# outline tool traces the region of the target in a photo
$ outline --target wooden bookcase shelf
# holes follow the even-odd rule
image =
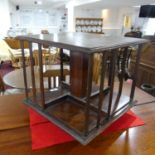
[[[25,62],[23,60],[23,69],[25,86],[26,98],[24,103],[32,108],[50,121],[61,128],[72,136],[82,144],[86,145],[110,125],[131,108],[134,104],[134,94],[135,90],[138,66],[140,58],[141,45],[137,51],[136,64],[134,69],[133,80],[131,87],[130,94],[127,96],[123,94],[123,89],[125,68],[125,64],[127,57],[128,48],[132,45],[140,45],[146,43],[148,41],[134,38],[116,37],[107,37],[102,35],[86,33],[75,33],[64,33],[43,35],[21,36],[17,37],[21,43],[23,59],[24,60],[24,41],[28,41],[30,46],[29,47],[31,59],[31,69],[32,91],[29,92],[26,68]],[[50,86],[48,89],[44,87],[44,79],[42,59],[42,45],[45,44],[59,48],[60,48],[60,63],[59,86],[51,89]],[[36,88],[35,82],[37,77],[34,74],[34,65],[32,57],[32,43],[38,43],[39,65],[39,88]],[[70,50],[70,77],[69,84],[65,83],[64,76],[63,49],[67,49]],[[101,59],[101,63],[99,67],[99,74],[100,82],[98,86],[94,85],[93,78],[93,68],[95,63],[94,58],[94,54],[100,54]],[[122,48],[123,56],[121,67],[121,71],[116,70],[117,56],[120,48]],[[114,87],[116,72],[119,72],[119,80],[117,89]],[[108,59],[111,60],[109,64],[106,63]],[[106,72],[108,68],[108,76],[105,76]],[[105,83],[106,79],[108,83]]]

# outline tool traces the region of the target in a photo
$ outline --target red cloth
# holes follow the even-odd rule
[[[75,139],[72,137],[67,133],[52,123],[50,122],[45,118],[33,110],[31,109],[29,109],[30,117],[30,125],[32,137],[32,150],[44,148],[57,144],[65,143],[66,142],[72,141]],[[108,134],[114,132],[129,128],[137,126],[144,125],[145,124],[143,120],[136,115],[131,111],[129,111],[126,113],[116,121],[101,134],[103,135]]]

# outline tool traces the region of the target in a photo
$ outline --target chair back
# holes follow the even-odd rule
[[[10,54],[8,50],[7,46],[3,40],[0,40],[0,61],[6,61],[10,60]]]
[[[41,34],[49,34],[49,31],[47,30],[41,30]],[[49,45],[43,44],[43,48],[49,48]]]
[[[47,30],[41,30],[41,34],[49,34],[49,31]]]
[[[21,49],[20,45],[20,41],[14,38],[10,37],[6,37],[4,40],[9,46],[10,48],[15,49]],[[28,42],[24,41],[24,48],[28,48],[29,46]]]
[[[48,85],[49,89],[54,88],[55,88],[59,87],[60,81],[61,73],[60,69],[55,69],[53,70],[48,70],[43,73],[44,78],[48,78]],[[63,69],[63,80],[64,78],[66,82],[66,76],[70,74],[70,71],[67,69]]]

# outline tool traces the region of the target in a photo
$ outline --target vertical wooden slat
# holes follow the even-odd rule
[[[89,55],[88,54],[77,51],[71,51],[70,54],[71,54],[70,57],[70,88],[71,94],[77,97],[86,97],[87,82],[88,70],[88,65],[89,57],[88,59]]]
[[[40,86],[41,100],[41,104],[42,108],[45,108],[45,103],[44,90],[44,86],[43,79],[44,81],[43,76],[43,69],[42,54],[42,48],[41,44],[38,44],[38,50],[39,54],[38,52],[39,56],[39,68],[40,82]]]
[[[64,80],[64,78],[63,74],[64,76],[63,71],[63,50],[64,49],[60,48],[60,71],[61,73],[60,76],[61,74],[60,78],[60,82]]]
[[[127,61],[128,48],[127,46],[124,50],[123,48],[123,59],[121,63],[121,71],[120,69],[118,75],[119,73],[118,77],[119,75],[118,79],[119,77],[119,84],[118,93],[114,106],[112,113],[114,113],[117,108],[119,102],[122,92],[123,85],[123,81],[125,73],[126,66],[127,64],[126,65]]]
[[[108,86],[110,86],[111,82],[112,78],[111,80],[112,76],[111,74],[112,72],[111,73],[112,68],[111,61],[111,57],[110,55],[109,62],[108,70],[109,68],[108,73]],[[112,56],[112,52],[110,50],[110,53]]]
[[[134,96],[135,89],[137,80],[138,73],[138,69],[139,65],[141,52],[142,48],[142,45],[139,45],[138,48],[136,58],[135,66],[133,76],[133,80],[130,94],[130,102],[132,103]]]
[[[30,56],[30,60],[31,64],[30,62],[31,68],[31,73],[32,83],[32,87],[33,97],[34,103],[36,100],[36,90],[35,79],[34,66],[34,62],[32,50],[32,42],[29,42],[29,48]]]
[[[89,56],[88,71],[88,76],[87,85],[86,100],[85,115],[85,136],[88,135],[89,125],[89,110],[90,106],[89,108],[90,103],[90,99],[92,87],[92,83],[93,69],[93,54],[92,54],[90,55]]]
[[[111,80],[109,84],[110,84],[110,89],[109,100],[108,111],[107,118],[108,120],[111,114],[111,110],[113,97],[114,82],[115,72],[116,58],[116,54],[117,54],[115,50],[114,49],[111,53],[110,64],[110,70]]]
[[[20,44],[22,52],[22,56],[23,68],[24,81],[25,87],[25,93],[27,100],[28,98],[28,88],[27,81],[26,68],[25,59],[24,46],[24,41],[20,40]]]
[[[105,51],[102,56],[101,70],[100,77],[100,90],[99,97],[98,110],[97,125],[97,129],[99,127],[101,118],[102,106],[103,97],[104,95],[103,96],[104,82],[105,78],[106,64],[106,51]]]

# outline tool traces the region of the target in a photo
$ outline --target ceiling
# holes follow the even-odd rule
[[[64,5],[68,3],[68,2],[72,1],[81,2],[78,4],[83,4],[78,7],[87,8],[102,8],[111,7],[134,6],[145,4],[150,4],[155,3],[155,0],[10,0],[13,4],[22,6],[27,7],[37,6],[44,7],[46,6],[51,7],[59,7],[66,6]],[[37,5],[33,3],[36,1],[42,1],[42,5]]]
[[[11,2],[15,5],[18,5],[24,7],[59,7],[60,5],[60,7],[64,5],[68,2],[72,0],[8,0]],[[40,5],[35,4],[36,1],[40,1],[43,3]]]
[[[100,1],[92,3],[82,5],[82,6],[79,7],[87,9],[88,8],[94,9],[92,8],[100,8],[115,7],[125,7],[134,6],[138,6],[148,4],[152,4],[154,3],[155,5],[155,0],[100,0]]]

